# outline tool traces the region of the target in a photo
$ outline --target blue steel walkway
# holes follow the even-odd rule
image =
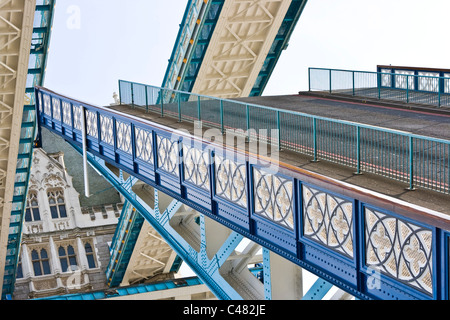
[[[133,106],[96,107],[38,87],[39,124],[64,138],[76,148],[80,148],[85,130],[88,152],[108,162],[225,226],[289,260],[361,299],[448,299],[450,226],[448,186],[448,141],[394,130],[257,106],[144,86],[145,97],[165,97],[169,99],[138,107],[131,87]],[[236,138],[234,146],[224,143],[231,134],[234,139],[237,133],[226,129],[243,127],[261,129],[281,129],[273,135],[257,133],[259,140],[271,143],[273,148],[263,157],[252,153],[253,133],[242,131],[250,140]],[[210,126],[199,131],[193,120],[200,119]],[[215,127],[213,144],[206,135],[211,127]],[[171,241],[172,235],[159,228],[159,232]],[[423,184],[430,189],[438,188],[440,192],[422,189],[417,184]],[[180,257],[189,259],[189,253],[180,251]],[[86,127],[81,124],[83,111],[86,117]],[[415,191],[406,190],[409,184]]]

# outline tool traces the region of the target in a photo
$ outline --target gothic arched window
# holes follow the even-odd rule
[[[21,256],[19,256],[19,259],[17,267],[16,276],[17,279],[23,278],[23,272],[22,265]]]
[[[31,256],[34,273],[35,276],[39,276],[49,274],[51,273],[49,260],[47,252],[44,248],[39,251],[35,249],[31,251]]]
[[[74,271],[74,267],[77,267],[77,263],[76,256],[74,249],[71,245],[66,246],[68,247],[61,246],[59,247],[58,252],[61,265],[62,272],[73,271]],[[70,265],[70,270],[69,268]]]
[[[55,190],[51,190],[47,191],[48,198],[50,209],[52,219],[65,218],[67,217],[66,207],[65,204],[64,193],[63,189],[53,189]]]
[[[37,193],[34,191],[30,191],[27,198],[27,205],[25,215],[25,221],[28,222],[33,221],[37,221],[41,220],[40,216],[38,200],[37,199]]]
[[[86,243],[85,246],[85,250],[88,263],[88,265],[89,269],[96,268],[95,258],[94,254],[92,247],[90,243]]]

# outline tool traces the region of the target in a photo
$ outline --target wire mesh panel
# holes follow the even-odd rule
[[[308,117],[303,115],[281,112],[280,115],[280,126],[281,148],[298,152],[308,155],[314,155],[314,143],[313,139],[314,135],[313,130],[314,129],[313,122],[313,117]]]
[[[147,105],[146,90],[146,86],[142,84],[132,84],[133,94],[133,104],[136,106],[142,107],[146,107]]]
[[[162,103],[161,105],[162,97],[162,89],[148,86],[147,85],[146,90],[148,105],[147,107],[149,111],[152,111],[160,113],[161,111]]]
[[[245,104],[238,102],[228,101],[226,100],[222,102],[223,110],[223,122],[225,130],[230,129],[240,129],[247,132],[247,124],[246,117],[247,109]]]
[[[185,121],[189,121],[192,122],[198,120],[198,99],[196,95],[193,95],[189,93],[179,92],[178,95],[180,109],[181,115],[181,119]]]
[[[309,90],[312,91],[325,91],[330,90],[330,70],[328,69],[312,69],[312,67],[309,71]]]
[[[121,104],[132,104],[132,87],[131,89],[132,84],[130,82],[120,81],[119,80],[120,99]]]
[[[200,96],[200,114],[201,120],[204,124],[206,126],[217,128],[221,128],[221,111],[220,100],[212,98]]]
[[[272,144],[278,144],[277,117],[277,111],[273,109],[267,109],[256,106],[249,105],[249,137],[251,142],[255,141],[267,143]]]
[[[449,73],[413,70],[398,70],[394,68],[380,68],[380,72],[373,72],[350,70],[343,70],[319,68],[309,68],[309,91],[327,91],[331,93],[336,93],[369,98],[399,101],[409,103],[424,104],[436,106],[450,106],[450,84]]]
[[[316,126],[317,156],[321,159],[339,163],[345,165],[355,167],[357,159],[356,152],[357,148],[356,139],[356,127],[351,125],[317,118]]]
[[[362,171],[378,174],[386,177],[404,182],[409,182],[409,137],[395,133],[368,128],[360,128],[360,145],[361,167]]]
[[[354,90],[353,88],[354,95],[364,97],[379,98],[379,94],[378,87],[379,78],[377,73],[373,73],[361,72],[353,71],[354,82],[353,80]]]
[[[354,74],[352,71],[338,70],[332,70],[331,73],[331,91],[337,93],[341,93],[352,94],[353,83],[354,79]]]
[[[449,185],[450,183],[450,143],[448,143],[437,141],[415,138],[413,146],[414,150],[413,155],[414,181],[414,185],[446,193],[450,193]]]
[[[167,89],[163,89],[161,93],[162,93],[163,101],[163,115],[169,117],[175,118],[178,119],[179,117],[179,93],[173,90]]]

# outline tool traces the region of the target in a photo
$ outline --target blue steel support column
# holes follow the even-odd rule
[[[265,300],[270,300],[272,299],[271,286],[271,282],[270,261],[270,252],[267,248],[263,248],[263,272],[264,290]]]
[[[332,287],[333,285],[327,281],[320,278],[319,278],[310,289],[304,296],[302,300],[321,300],[329,291]]]

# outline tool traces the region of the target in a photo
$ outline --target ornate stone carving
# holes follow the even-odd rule
[[[254,207],[254,213],[264,217],[274,222],[290,229],[294,229],[293,206],[293,181],[283,177],[254,168],[253,169]]]
[[[158,167],[169,173],[179,177],[178,162],[178,141],[173,141],[168,138],[157,136],[158,163]]]
[[[303,185],[303,232],[305,236],[331,249],[350,257],[354,257],[353,250],[353,203],[349,201],[319,190]]]
[[[216,195],[226,199],[242,207],[247,208],[247,192],[246,188],[247,182],[246,163],[238,163],[229,159],[225,159],[217,155],[216,154],[214,161],[215,165]]]
[[[399,219],[372,209],[365,208],[365,225],[366,265],[401,281],[412,287],[420,289],[429,294],[433,292],[432,248],[432,231],[428,229]]]
[[[210,191],[210,184],[208,167],[209,161],[209,152],[203,152],[197,149],[183,146],[184,170],[184,175],[185,181],[188,181],[201,188]]]
[[[129,154],[131,154],[132,150],[131,141],[131,125],[123,122],[121,121],[116,121],[116,128],[117,144],[117,148]]]
[[[148,162],[152,164],[153,162],[153,150],[152,146],[153,146],[152,132],[136,127],[135,128],[136,153],[136,157],[144,161]]]

